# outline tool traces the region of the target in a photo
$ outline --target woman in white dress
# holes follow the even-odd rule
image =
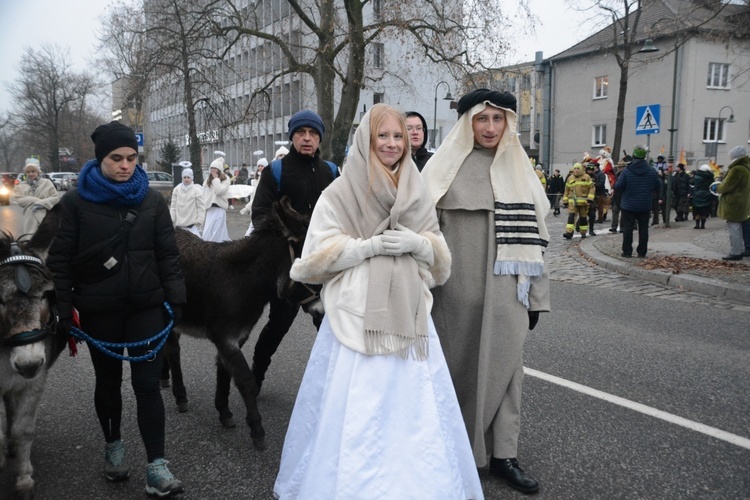
[[[290,275],[297,281],[323,284],[322,296],[326,314],[311,354],[290,421],[274,491],[279,499],[390,499],[394,498],[483,499],[478,475],[450,376],[430,314],[432,298],[429,288],[446,281],[450,273],[451,256],[438,226],[435,210],[409,151],[404,114],[380,103],[365,114],[357,130],[343,174],[322,193],[313,212],[302,257],[294,263]]]
[[[173,189],[170,206],[170,213],[173,224],[178,228],[188,231],[201,238],[201,229],[205,219],[205,204],[203,192],[203,188],[193,182],[194,176],[191,162],[187,161],[183,161],[178,164],[183,167],[182,176],[182,182]]]
[[[223,172],[224,162],[224,157],[219,157],[212,162],[209,169],[209,176],[204,182],[204,201],[206,209],[206,213],[205,222],[203,230],[203,238],[206,241],[221,242],[232,240],[229,236],[226,221],[226,212],[229,205],[228,200],[228,192],[231,182],[228,176]]]

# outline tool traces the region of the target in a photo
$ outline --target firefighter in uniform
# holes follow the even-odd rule
[[[578,217],[578,227],[582,238],[585,238],[588,231],[588,214],[590,205],[593,204],[595,196],[595,187],[591,179],[585,172],[581,163],[576,163],[573,167],[572,174],[567,178],[563,200],[563,204],[567,205],[569,213],[566,227],[566,231],[563,236],[568,239],[572,239],[576,226],[576,214]]]

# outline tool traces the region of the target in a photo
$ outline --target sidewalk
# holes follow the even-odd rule
[[[581,240],[580,250],[598,265],[614,271],[641,279],[683,288],[687,290],[720,297],[725,297],[750,304],[750,257],[737,261],[728,262],[720,259],[729,253],[729,243],[725,220],[710,217],[705,230],[694,229],[694,221],[678,222],[671,221],[669,229],[662,224],[649,227],[649,241],[647,258],[621,258],[622,234],[608,232],[610,224],[606,222],[596,227],[598,235]],[[637,230],[634,235],[634,248],[637,244]]]

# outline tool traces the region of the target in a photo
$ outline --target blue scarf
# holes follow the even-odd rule
[[[127,182],[116,182],[104,176],[101,170],[100,161],[93,159],[85,164],[79,175],[77,190],[82,198],[91,202],[108,204],[117,207],[126,207],[138,205],[143,201],[149,189],[148,176],[141,166],[137,164],[133,174]]]

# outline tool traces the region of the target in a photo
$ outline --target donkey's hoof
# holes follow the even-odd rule
[[[265,436],[262,436],[258,437],[251,437],[252,443],[255,448],[260,451],[261,451],[265,450],[267,446],[266,445]]]
[[[223,427],[228,429],[231,428],[235,428],[236,426],[235,420],[234,420],[233,416],[228,416],[230,417],[222,418],[220,416],[220,421]]]
[[[186,413],[188,410],[188,402],[189,401],[186,400],[182,401],[178,401],[177,404],[177,408],[179,413]]]

